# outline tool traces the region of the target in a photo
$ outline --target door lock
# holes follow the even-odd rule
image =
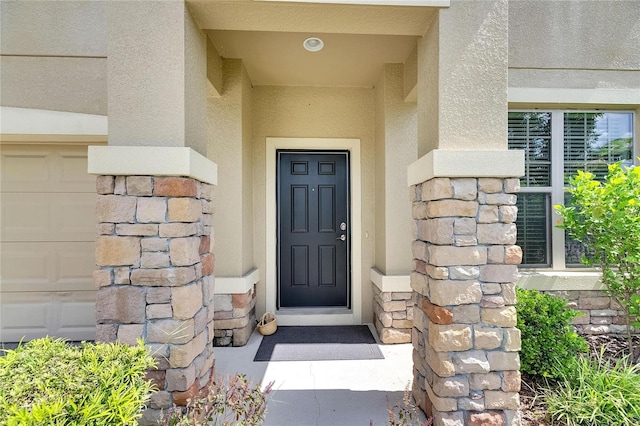
[[[340,225],[340,229],[343,231],[345,231],[347,228],[347,226],[345,222],[342,222]]]
[[[340,235],[340,236],[335,239],[337,240],[346,241],[346,236],[347,235],[344,234]]]

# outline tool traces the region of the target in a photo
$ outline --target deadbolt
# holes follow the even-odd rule
[[[345,222],[342,222],[340,225],[340,229],[343,231],[345,231],[347,228],[347,226]]]

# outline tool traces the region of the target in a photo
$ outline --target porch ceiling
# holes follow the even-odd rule
[[[412,50],[418,38],[424,34],[438,9],[434,7],[365,5],[359,4],[325,4],[301,2],[187,0],[191,11],[199,26],[205,31],[222,58],[241,58],[254,85],[351,87],[371,87],[376,83],[384,63],[403,63]],[[324,50],[311,54],[302,48],[302,42],[309,36],[321,37],[325,43]]]

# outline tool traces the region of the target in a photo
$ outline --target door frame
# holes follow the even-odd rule
[[[266,222],[266,264],[265,271],[266,311],[277,312],[280,325],[338,325],[361,324],[362,320],[362,269],[361,256],[362,250],[361,193],[360,139],[316,138],[286,138],[266,137],[266,203],[265,208]],[[350,152],[349,159],[350,198],[351,208],[350,214],[351,230],[351,268],[350,287],[351,309],[341,308],[311,308],[289,309],[277,311],[276,301],[277,289],[277,229],[276,174],[277,150],[289,150],[287,149],[322,151],[341,150]]]

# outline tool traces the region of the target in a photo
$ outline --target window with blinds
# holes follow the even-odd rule
[[[516,223],[518,230],[517,244],[522,247],[523,253],[522,265],[526,267],[552,267],[558,269],[580,265],[580,258],[585,251],[583,246],[570,238],[552,224],[552,205],[570,203],[570,199],[565,197],[564,187],[568,184],[568,180],[580,170],[589,171],[602,181],[606,176],[609,164],[619,161],[631,166],[634,161],[634,114],[630,112],[578,111],[510,111],[508,118],[508,139],[509,149],[523,150],[525,154],[525,174],[521,179],[521,192],[518,196],[518,215]]]

